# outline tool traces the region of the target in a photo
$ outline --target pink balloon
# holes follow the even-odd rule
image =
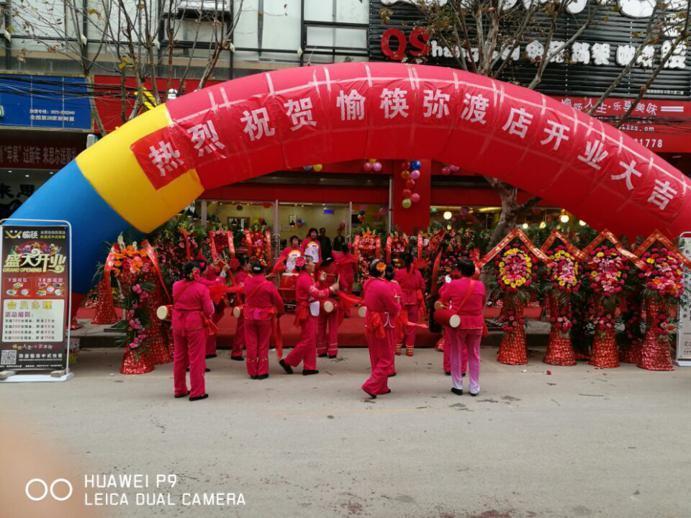
[[[414,180],[418,180],[420,177],[420,171],[418,170],[414,170],[410,173],[410,177]]]
[[[407,198],[411,197],[412,193],[410,189],[404,189],[403,188],[402,193],[403,198]]]
[[[419,193],[414,193],[411,195],[411,199],[413,203],[417,203],[420,201],[420,197],[421,198]]]
[[[372,167],[375,172],[378,172],[382,171],[383,166],[381,162],[375,162]]]
[[[449,175],[451,174],[451,170],[449,166],[445,166],[441,169],[441,173],[444,175]]]
[[[363,166],[363,170],[366,172],[371,172],[373,168],[373,164],[370,162],[365,162]]]

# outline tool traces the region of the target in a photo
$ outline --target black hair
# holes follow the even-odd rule
[[[383,272],[376,267],[382,262],[378,259],[374,259],[371,263],[369,269],[369,273],[371,277],[375,278],[379,278],[382,276]]]
[[[237,255],[236,257],[238,261],[238,262],[241,267],[246,265],[248,261],[248,257],[245,255]]]
[[[183,274],[186,279],[191,280],[192,280],[193,273],[195,269],[199,269],[199,263],[196,261],[190,261],[186,263],[185,263],[183,267]]]
[[[252,273],[256,273],[259,274],[264,272],[264,268],[261,263],[257,261],[253,261],[251,264],[251,269]]]
[[[476,269],[473,261],[467,258],[460,258],[457,263],[457,267],[460,273],[464,277],[472,277],[475,273]]]
[[[411,253],[407,252],[406,252],[402,257],[403,262],[406,268],[406,269],[410,270],[410,268],[412,265],[414,261],[413,255]]]
[[[311,235],[313,231],[318,235],[319,233],[317,229],[313,227],[311,228],[310,228],[307,234],[309,236]]]
[[[292,241],[295,240],[297,240],[299,244],[301,240],[300,239],[297,235],[294,235],[289,238],[288,243],[292,244]]]
[[[328,266],[334,262],[334,258],[332,256],[328,256],[323,259],[321,263],[321,266],[324,267]]]
[[[387,264],[385,271],[385,278],[390,281],[394,279],[395,275],[395,267],[391,264]]]

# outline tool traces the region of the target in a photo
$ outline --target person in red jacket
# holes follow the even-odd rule
[[[315,228],[311,228],[308,233],[308,234],[301,244],[301,249],[304,257],[310,257],[315,264],[316,265],[320,264],[321,260],[323,259],[322,254],[321,243],[319,240],[318,232]]]
[[[214,312],[214,307],[207,286],[199,281],[201,273],[197,262],[189,262],[183,266],[184,278],[174,283],[173,288],[173,303],[172,326],[174,349],[174,394],[177,399],[188,395],[191,402],[209,397],[205,390],[206,346],[207,332],[205,321],[211,318]],[[187,390],[186,371],[189,365],[191,390]]]
[[[298,236],[294,235],[290,237],[290,245],[283,250],[276,261],[272,270],[272,273],[285,273],[292,274],[295,269],[295,262],[297,258],[302,256],[303,254]]]
[[[336,358],[338,353],[338,329],[344,318],[342,305],[337,299],[330,299],[334,306],[333,312],[328,313],[321,308],[318,323],[317,346],[317,352],[319,357],[323,357]],[[321,264],[317,274],[318,278],[317,287],[320,289],[328,289],[333,285],[338,283],[338,271],[337,266],[332,257],[327,257]]]
[[[272,331],[272,319],[275,315],[280,316],[284,311],[284,305],[275,285],[266,279],[262,265],[254,262],[251,267],[252,276],[245,281],[244,288],[245,303],[243,308],[245,341],[247,352],[247,372],[251,378],[261,380],[269,377],[269,348]]]
[[[237,361],[244,361],[243,354],[243,350],[245,347],[245,335],[244,328],[245,322],[244,315],[242,312],[237,320],[236,331],[233,339],[231,351],[231,359]],[[233,275],[233,283],[237,286],[244,286],[245,282],[250,278],[249,268],[250,266],[247,257],[243,255],[237,257],[239,268]],[[242,305],[244,301],[244,296],[241,292],[236,295],[236,305]]]
[[[479,375],[480,365],[480,346],[484,325],[484,311],[486,300],[486,293],[484,284],[479,280],[473,279],[475,272],[475,266],[473,262],[467,259],[460,259],[457,266],[462,277],[445,284],[440,290],[439,307],[450,309],[461,317],[460,327],[456,328],[447,328],[446,333],[447,341],[444,346],[449,348],[452,383],[452,392],[458,395],[463,395],[463,376],[462,370],[465,356],[468,359],[469,391],[471,396],[477,396],[480,391]]]
[[[371,375],[362,386],[362,390],[372,398],[391,392],[388,386],[388,378],[392,371],[393,353],[387,334],[395,332],[395,321],[401,308],[395,299],[395,292],[391,283],[383,278],[386,267],[385,263],[375,259],[370,266],[370,278],[364,289],[364,303],[367,309],[365,325],[365,334],[369,349],[371,365]]]
[[[401,287],[403,294],[402,309],[406,314],[408,321],[412,323],[418,323],[420,312],[420,307],[424,302],[425,283],[420,271],[415,267],[412,254],[406,253],[403,257],[404,267],[397,270],[395,278]],[[406,326],[404,329],[404,341],[407,356],[413,356],[416,336],[416,326]]]
[[[293,368],[304,362],[303,375],[319,374],[316,368],[317,349],[316,349],[318,321],[320,310],[320,300],[327,298],[338,291],[338,286],[334,285],[327,289],[319,289],[315,283],[312,275],[316,266],[310,257],[301,257],[296,262],[296,268],[299,274],[296,284],[296,314],[295,321],[301,328],[300,340],[287,356],[279,362],[288,375],[293,373]]]

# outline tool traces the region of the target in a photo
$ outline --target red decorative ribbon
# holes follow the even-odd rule
[[[151,261],[154,267],[154,270],[160,283],[161,287],[164,292],[166,296],[166,300],[170,302],[172,299],[163,278],[156,252],[147,239],[142,242],[142,247],[145,252],[147,256]]]

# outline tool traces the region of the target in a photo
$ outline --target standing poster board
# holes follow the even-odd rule
[[[680,366],[691,366],[691,269],[684,267],[683,280],[684,289],[679,311],[679,320],[677,333],[676,364]],[[679,249],[686,257],[691,259],[691,232],[686,232],[680,236],[679,245]]]
[[[71,282],[71,229],[68,222],[52,221],[9,220],[0,225],[0,381],[63,381],[70,378],[69,365]]]

